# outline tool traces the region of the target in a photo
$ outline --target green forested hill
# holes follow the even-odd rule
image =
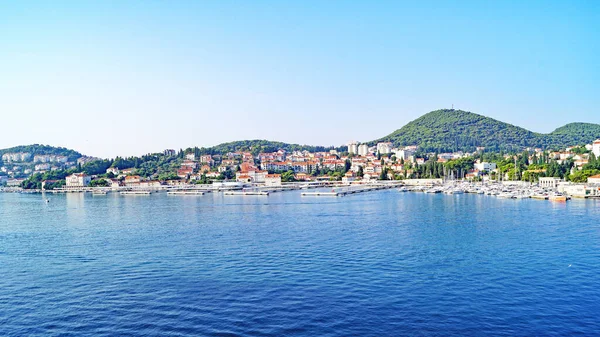
[[[548,135],[548,136],[552,137],[554,142],[568,143],[568,145],[578,144],[579,145],[585,144],[597,139],[600,138],[600,125],[596,124],[586,123],[571,123],[559,128],[558,128]]]
[[[331,147],[290,144],[281,142],[264,140],[244,140],[220,144],[209,148],[188,148],[185,153],[194,152],[201,154],[224,154],[229,152],[244,151],[252,152],[256,154],[260,152],[274,152],[280,149],[288,151],[300,151],[307,150],[312,152],[319,151],[325,151],[331,149]]]
[[[580,145],[592,142],[595,138],[600,138],[600,125],[580,123],[572,123],[560,128],[549,134],[536,133],[519,127],[477,114],[460,110],[446,109],[433,111],[424,115],[409,123],[400,129],[387,136],[372,142],[388,141],[393,142],[395,146],[418,145],[423,151],[447,151],[460,150],[469,151],[478,146],[483,146],[492,151],[507,150],[520,150],[525,147],[560,148],[572,145]]]

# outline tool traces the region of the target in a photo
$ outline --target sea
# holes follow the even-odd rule
[[[302,197],[297,190],[264,196],[227,196],[216,192],[197,197],[156,193],[151,195],[31,194],[0,193],[0,336],[547,336],[600,335],[600,200],[573,200],[566,202],[499,199],[493,196],[402,193],[394,189],[339,197]]]

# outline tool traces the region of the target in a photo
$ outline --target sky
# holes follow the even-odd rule
[[[429,111],[453,106],[540,132],[549,132],[569,122],[600,123],[600,1],[212,1],[24,1],[0,2],[0,148],[37,143],[72,148],[87,155],[103,157],[128,156],[196,146],[210,146],[234,140],[263,139],[312,145],[340,145],[353,141],[368,141],[382,137]]]

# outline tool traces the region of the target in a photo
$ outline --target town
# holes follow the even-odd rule
[[[539,148],[526,148],[520,153],[489,153],[482,147],[477,147],[474,152],[430,153],[421,153],[417,146],[394,147],[391,142],[381,142],[373,145],[351,142],[345,147],[323,151],[294,150],[289,152],[281,148],[271,152],[239,151],[220,154],[204,154],[197,147],[178,151],[169,149],[157,154],[135,159],[102,160],[98,158],[82,156],[71,162],[69,156],[57,155],[33,155],[27,152],[3,153],[0,180],[4,191],[50,191],[59,192],[116,190],[121,191],[148,191],[172,188],[184,189],[217,188],[238,189],[280,187],[295,183],[305,183],[309,186],[344,186],[376,183],[382,181],[410,183],[416,181],[441,184],[451,182],[493,183],[534,185],[552,189],[570,196],[599,197],[600,171],[600,139],[588,145],[568,147],[560,151],[545,151]],[[148,169],[149,157],[168,163],[167,167]],[[55,177],[56,179],[40,179],[44,177]]]

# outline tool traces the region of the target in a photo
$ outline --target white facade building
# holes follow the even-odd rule
[[[587,182],[590,184],[600,184],[600,175],[596,175],[588,177]]]
[[[480,171],[492,171],[496,169],[497,167],[496,163],[482,162],[478,163],[476,163],[474,164],[474,168]]]
[[[387,154],[391,153],[392,145],[392,143],[388,142],[377,143],[377,152],[379,152],[381,154]]]
[[[359,144],[357,151],[358,149],[358,155],[362,156],[366,156],[369,153],[368,146],[367,144],[361,144],[360,146]]]
[[[32,160],[36,163],[52,163],[56,162],[61,163],[65,163],[69,160],[67,156],[53,155],[35,155]],[[84,164],[86,162],[84,162],[80,164]]]
[[[107,175],[109,173],[111,173],[116,176],[120,174],[120,171],[118,167],[109,167],[106,171]]]
[[[358,143],[353,141],[348,144],[348,153],[351,154],[357,154],[358,152]]]
[[[24,162],[28,161],[31,157],[31,153],[25,153],[21,152],[19,153],[7,153],[3,155],[2,156],[2,161],[7,162],[5,163],[16,162]]]
[[[265,177],[265,185],[268,186],[281,186],[281,175],[279,174],[267,174]]]
[[[404,150],[400,150],[395,153],[397,160],[403,159],[404,160],[408,160],[414,153],[414,151],[403,149]]]
[[[85,173],[76,173],[67,177],[66,178],[66,187],[83,187],[88,186],[91,181],[91,177],[86,175]]]
[[[540,177],[539,180],[539,185],[542,187],[551,188],[555,188],[559,185],[558,184],[562,182],[562,179],[554,177]]]
[[[597,139],[599,140],[594,141],[592,145],[592,151],[596,157],[597,158],[599,158],[600,156],[600,139]]]

